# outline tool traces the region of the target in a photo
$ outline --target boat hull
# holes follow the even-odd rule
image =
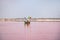
[[[27,22],[23,22],[26,24],[30,24],[30,22],[28,20]]]

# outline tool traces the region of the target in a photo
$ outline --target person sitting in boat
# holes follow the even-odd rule
[[[24,18],[24,22],[27,22],[27,18],[25,16]]]

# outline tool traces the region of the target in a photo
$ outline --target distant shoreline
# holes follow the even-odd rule
[[[60,22],[60,18],[33,18],[32,17],[31,22],[42,22],[46,21],[46,22],[50,21],[50,22],[54,21],[54,22],[58,21],[56,22]],[[23,22],[24,20],[24,18],[0,18],[0,22]]]

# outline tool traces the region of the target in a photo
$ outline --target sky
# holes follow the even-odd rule
[[[60,0],[0,0],[0,18],[21,18],[31,16],[33,18],[60,18]]]

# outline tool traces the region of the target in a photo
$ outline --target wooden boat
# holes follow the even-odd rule
[[[30,24],[30,21],[26,20],[28,21],[24,21],[25,24]]]

